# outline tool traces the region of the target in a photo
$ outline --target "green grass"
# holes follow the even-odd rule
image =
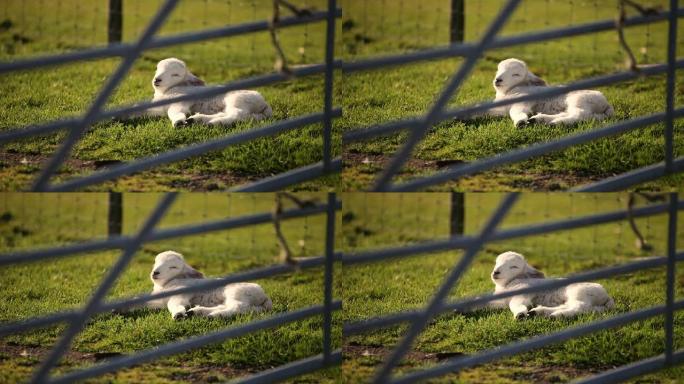
[[[418,338],[411,354],[396,370],[403,373],[437,364],[437,354],[471,354],[538,335],[558,331],[574,325],[664,303],[665,287],[665,269],[659,268],[619,276],[600,281],[616,301],[616,308],[604,314],[586,314],[574,319],[560,320],[536,318],[516,322],[509,311],[486,310],[467,315],[445,314],[432,321]],[[627,223],[615,223],[487,244],[450,294],[451,301],[493,291],[489,275],[496,255],[507,250],[515,250],[526,255],[529,261],[550,276],[558,276],[633,261],[646,256],[665,254],[667,217],[662,215],[637,220],[638,226],[654,249],[648,253],[637,250],[634,245],[635,238]],[[552,382],[565,381],[663,353],[663,318],[659,317],[575,339],[441,378],[435,382]],[[346,252],[410,244],[431,239],[444,238],[449,232],[449,194],[413,193],[409,194],[347,194],[343,196],[344,206],[343,245]],[[424,307],[446,275],[463,254],[459,250],[414,256],[397,260],[345,267],[342,290],[345,308],[343,321],[350,322]],[[502,224],[503,228],[624,209],[628,198],[626,194],[524,194]],[[383,360],[383,353],[389,351],[406,334],[406,325],[386,328],[344,338],[345,360],[343,367],[344,380],[351,383],[367,380]],[[471,194],[465,196],[465,234],[476,234],[500,201],[501,194]],[[679,368],[650,376],[649,383],[677,382],[683,371]],[[675,317],[675,347],[684,348],[684,314],[678,312]],[[680,268],[677,273],[676,296],[683,299],[684,275]],[[684,219],[679,217],[678,226],[684,225]],[[684,240],[679,230],[678,242]]]
[[[102,314],[91,320],[74,341],[72,352],[57,368],[57,372],[65,372],[94,363],[93,353],[127,354],[282,313],[322,303],[323,291],[323,270],[319,268],[258,280],[273,300],[274,308],[267,313],[242,315],[232,319],[191,318],[174,322],[167,311],[140,310],[126,315]],[[188,382],[212,380],[210,376],[227,379],[248,374],[320,353],[322,349],[322,318],[318,316],[214,344],[96,379],[98,383],[113,380],[159,382],[178,380]],[[119,251],[104,251],[62,259],[5,267],[0,273],[0,324],[82,306],[119,255]],[[17,194],[0,195],[3,221],[0,225],[1,253],[28,248],[54,246],[100,237],[106,234],[107,195],[95,193],[71,194]],[[174,249],[184,254],[189,263],[213,277],[277,263],[278,252],[271,224],[228,231],[223,231],[146,244],[136,255],[110,292],[109,298],[121,298],[151,291],[152,286],[148,276],[155,254],[163,250]],[[162,228],[270,211],[273,201],[272,194],[241,195],[183,194],[160,224]],[[0,382],[26,381],[39,360],[39,353],[48,351],[64,329],[62,325],[7,336],[0,340]],[[325,219],[322,215],[283,222],[283,229],[296,256],[317,256],[323,254]],[[124,194],[123,233],[134,233],[158,200],[159,194]],[[332,381],[339,373],[334,369],[303,377],[304,382]],[[338,349],[341,336],[339,314],[335,314],[334,344]],[[341,275],[338,265],[334,279],[339,283]],[[324,195],[308,195],[323,200]],[[341,297],[337,286],[335,296]]]
[[[109,160],[128,161],[157,154],[203,141],[247,131],[281,120],[322,111],[323,105],[323,76],[313,76],[259,88],[274,109],[273,118],[260,122],[244,122],[231,127],[194,126],[175,129],[166,118],[141,119],[127,122],[101,122],[96,124],[75,147],[71,158],[55,178],[61,180],[94,172],[96,161]],[[314,124],[272,137],[264,138],[158,168],[153,171],[96,186],[95,190],[155,190],[168,189],[197,190],[224,189],[322,160],[322,125]],[[107,78],[118,65],[119,59],[104,59],[35,70],[0,75],[0,131],[77,115],[84,112]],[[106,2],[101,1],[96,8],[71,0],[57,2],[29,1],[9,1],[0,6],[0,21],[8,21],[8,27],[0,30],[0,60],[6,61],[41,54],[51,54],[103,45],[106,40]],[[255,34],[159,49],[145,52],[111,98],[108,106],[114,107],[151,99],[153,93],[150,83],[157,61],[172,56],[184,59],[192,71],[212,85],[273,72],[274,52],[267,31]],[[267,0],[258,0],[251,4],[210,1],[184,1],[173,13],[160,34],[167,35],[266,19],[271,15]],[[24,189],[37,174],[41,162],[55,150],[66,134],[58,133],[42,137],[26,139],[6,145],[0,153],[2,181],[0,187],[4,190]],[[324,22],[281,30],[282,45],[293,65],[318,63],[323,61],[325,28]],[[129,2],[124,6],[124,41],[134,41],[161,1]],[[336,185],[337,177],[328,177],[293,187],[297,189],[321,189]],[[339,155],[340,139],[336,129],[333,140],[334,155]],[[325,1],[308,1],[317,10],[325,9]],[[339,91],[339,75],[336,86]]]
[[[664,111],[665,76],[656,76],[600,88],[616,110],[616,116],[604,122],[586,122],[567,127],[532,126],[519,129],[507,118],[492,118],[469,121],[450,121],[436,125],[414,151],[414,161],[406,165],[397,179],[402,180],[434,173],[439,169],[438,161],[469,162],[530,145],[605,126],[612,123]],[[431,188],[435,190],[549,190],[564,189],[662,161],[664,157],[663,124],[656,124],[617,136],[599,140]],[[345,74],[343,102],[345,110],[342,130],[347,131],[424,114],[463,60],[457,58],[355,73]],[[596,34],[490,51],[478,63],[469,77],[449,103],[451,108],[474,104],[494,97],[491,80],[499,60],[515,56],[528,62],[532,71],[553,84],[562,84],[593,76],[624,70],[623,56],[618,47],[614,30]],[[448,36],[445,11],[449,1],[398,2],[345,3],[343,49],[346,61],[372,56],[391,54],[446,44]],[[542,29],[615,18],[615,9],[601,2],[595,8],[592,1],[576,2],[524,1],[501,33],[509,35]],[[367,189],[384,164],[406,140],[406,133],[400,133],[363,142],[344,144],[345,168],[342,179],[345,190]],[[635,51],[640,63],[660,63],[666,58],[667,24],[660,23],[626,30],[627,40]],[[501,5],[501,1],[467,1],[466,6],[466,41],[475,41]],[[645,185],[649,189],[668,189],[682,187],[682,176],[676,176]],[[675,123],[675,154],[680,157],[684,152],[684,123],[680,120]],[[684,88],[676,86],[675,104],[681,108]],[[678,28],[678,49],[684,48],[684,29]],[[677,83],[681,85],[684,75],[678,73]]]

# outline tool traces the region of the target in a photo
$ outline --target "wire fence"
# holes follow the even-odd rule
[[[68,326],[54,348],[44,359],[34,374],[32,381],[38,383],[48,382],[65,383],[88,378],[157,359],[262,330],[279,326],[310,317],[322,316],[322,353],[258,373],[239,380],[248,383],[268,383],[339,364],[341,360],[341,352],[334,349],[332,313],[341,309],[341,302],[333,298],[333,269],[335,261],[342,256],[335,251],[335,217],[342,204],[333,193],[329,193],[324,201],[305,207],[285,210],[281,217],[287,220],[314,218],[323,214],[322,223],[318,227],[323,252],[317,256],[298,259],[298,265],[286,263],[248,269],[215,279],[207,279],[197,285],[124,299],[108,300],[104,299],[135,254],[147,243],[171,239],[178,241],[182,237],[226,230],[236,231],[271,222],[272,213],[257,213],[215,220],[200,220],[194,224],[173,225],[175,220],[172,205],[177,198],[176,194],[170,193],[159,197],[155,207],[141,215],[146,217],[136,229],[127,234],[77,242],[58,247],[37,248],[33,247],[0,255],[0,265],[4,267],[17,263],[22,264],[45,260],[53,260],[76,254],[113,249],[122,249],[121,255],[107,272],[101,282],[82,308],[25,319],[0,325],[0,337],[62,323]],[[50,373],[69,348],[74,339],[94,315],[184,293],[199,292],[233,283],[266,278],[278,275],[313,268],[323,268],[323,281],[322,304],[280,313],[236,326],[162,345],[146,350],[109,359],[103,363],[67,373],[58,377],[50,377]],[[165,222],[164,228],[159,228],[161,221]],[[155,196],[147,196],[152,203]]]
[[[137,40],[100,48],[92,48],[53,55],[22,58],[0,63],[0,74],[75,62],[119,56],[123,59],[101,89],[83,116],[5,130],[0,135],[0,143],[6,143],[20,139],[68,130],[67,136],[52,158],[44,164],[31,189],[35,191],[63,191],[77,189],[186,159],[249,141],[297,129],[306,125],[321,124],[322,143],[321,161],[266,178],[250,184],[234,187],[239,191],[257,191],[276,190],[297,183],[341,171],[341,159],[333,157],[332,120],[341,115],[341,109],[333,107],[333,83],[334,69],[340,66],[334,58],[336,19],[342,15],[334,0],[329,0],[325,10],[282,18],[274,25],[277,30],[325,22],[323,63],[300,66],[292,69],[291,73],[279,72],[255,76],[217,86],[212,86],[186,95],[153,102],[146,102],[109,109],[104,109],[106,103],[133,66],[134,62],[147,50],[228,37],[244,36],[259,32],[267,33],[271,23],[267,20],[204,29],[194,32],[183,32],[155,38],[178,4],[177,0],[164,1],[142,31]],[[324,75],[323,108],[321,112],[279,121],[264,127],[191,145],[152,156],[113,166],[105,170],[52,186],[50,181],[92,123],[145,110],[152,107],[219,95],[229,91],[268,85],[295,78],[314,75]]]
[[[663,162],[644,167],[583,186],[577,187],[576,191],[603,191],[618,190],[684,170],[684,157],[675,157],[673,142],[674,136],[674,119],[684,116],[684,109],[675,107],[674,99],[676,70],[684,66],[684,61],[676,59],[677,31],[677,20],[684,15],[684,10],[673,0],[668,11],[661,11],[625,18],[624,26],[646,25],[667,19],[667,59],[665,63],[649,65],[637,70],[623,71],[576,81],[563,87],[549,88],[534,94],[451,109],[447,108],[448,101],[454,96],[481,58],[490,50],[552,41],[562,38],[587,35],[615,29],[615,20],[595,21],[567,27],[497,37],[520,5],[521,1],[509,1],[501,8],[478,41],[474,43],[467,42],[412,52],[361,59],[343,63],[343,71],[347,74],[358,71],[385,68],[389,66],[454,57],[463,57],[463,61],[459,68],[449,80],[434,103],[425,115],[388,122],[346,132],[343,136],[343,144],[347,144],[402,132],[408,132],[408,139],[394,155],[385,168],[376,178],[371,190],[378,191],[415,191],[492,169],[599,139],[607,138],[652,124],[664,122]],[[498,106],[506,106],[525,101],[538,100],[564,94],[570,91],[602,86],[659,74],[667,74],[665,112],[635,118],[600,128],[571,135],[553,141],[543,142],[468,163],[455,165],[425,177],[411,179],[400,184],[392,184],[393,179],[407,162],[416,147],[425,137],[431,127],[440,122],[452,119],[462,119]]]
[[[343,49],[346,61],[375,55],[422,50],[457,42],[473,42],[480,38],[504,1],[500,0],[466,0],[462,1],[442,0],[414,1],[400,0],[396,1],[342,1],[343,13]],[[616,36],[611,30],[584,36],[569,36],[561,40],[527,44],[510,49],[496,49],[486,54],[496,57],[519,56],[529,58],[530,62],[539,63],[542,68],[552,63],[571,64],[575,68],[613,69],[623,64],[623,54],[616,42]],[[502,29],[500,35],[507,36],[558,26],[572,27],[617,17],[615,4],[592,0],[525,0],[512,14],[509,21]],[[631,27],[626,33],[627,39],[636,50],[637,57],[640,63],[654,63],[666,61],[667,47],[667,25],[662,22]],[[646,5],[659,9],[667,8],[667,0],[649,1]],[[567,77],[568,65],[563,65],[558,70]],[[458,29],[462,39],[453,39],[454,29]]]
[[[544,220],[531,224],[500,227],[505,220],[510,224],[519,198],[518,194],[506,194],[477,231],[469,234],[455,235],[444,239],[424,241],[414,244],[366,250],[346,252],[342,258],[343,266],[347,267],[364,263],[379,263],[391,260],[396,261],[413,255],[457,249],[463,249],[464,253],[450,270],[424,308],[385,315],[344,324],[343,331],[345,337],[401,324],[408,324],[408,330],[401,333],[399,342],[377,370],[373,382],[380,383],[410,383],[460,371],[464,369],[574,338],[656,316],[663,316],[665,321],[664,354],[610,370],[582,380],[580,382],[618,382],[634,376],[664,368],[673,364],[684,362],[684,350],[673,350],[673,312],[684,308],[684,301],[675,301],[675,262],[684,260],[684,253],[677,249],[677,221],[678,211],[684,210],[684,202],[680,201],[676,193],[669,193],[666,203],[652,204],[629,210],[609,211],[556,220]],[[632,311],[548,334],[533,337],[469,355],[451,358],[429,368],[414,370],[400,377],[393,376],[393,371],[409,352],[414,342],[437,315],[454,311],[463,312],[493,300],[526,293],[541,292],[575,283],[601,279],[663,266],[667,266],[667,280],[664,305]],[[554,234],[563,231],[579,230],[626,220],[630,217],[642,218],[667,214],[664,256],[646,257],[618,265],[590,270],[568,276],[564,279],[551,279],[533,287],[451,301],[447,300],[449,294],[472,264],[478,253],[491,243],[517,239],[521,243],[524,237]]]

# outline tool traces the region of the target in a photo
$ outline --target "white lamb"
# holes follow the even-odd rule
[[[560,124],[571,124],[581,121],[592,119],[600,120],[612,116],[615,112],[604,95],[600,91],[590,90],[578,90],[554,97],[540,100],[516,103],[508,106],[491,109],[485,114],[497,116],[510,116],[516,127],[535,122],[555,125]],[[549,88],[546,82],[529,71],[525,62],[514,58],[510,58],[500,62],[493,84],[496,91],[495,101],[508,98],[513,98],[537,92]]]
[[[614,302],[602,285],[595,283],[575,283],[558,289],[536,293],[519,295],[487,303],[487,306],[494,308],[510,308],[515,318],[519,319],[533,315],[556,317],[571,317],[579,314],[593,311],[600,312],[614,307]],[[496,260],[496,264],[491,274],[491,278],[495,285],[495,293],[521,289],[546,281],[544,274],[528,264],[522,255],[509,251],[499,255]]]
[[[230,317],[241,313],[265,311],[272,309],[272,302],[260,285],[253,283],[235,283],[211,290],[178,295],[148,302],[147,307],[157,309],[167,307],[174,319],[178,319],[190,315],[195,315],[213,317]],[[157,255],[150,277],[154,285],[152,294],[194,285],[206,280],[203,274],[189,266],[184,260],[182,255],[173,251],[166,251]]]
[[[153,116],[168,116],[174,126],[184,125],[195,122],[205,123],[215,125],[230,125],[238,121],[250,119],[258,120],[272,116],[272,109],[259,92],[250,90],[239,90],[209,98],[176,103],[146,110],[140,115]],[[187,94],[199,87],[203,87],[205,83],[189,71],[183,61],[175,58],[167,58],[159,62],[152,83],[155,91],[153,101],[176,97]]]

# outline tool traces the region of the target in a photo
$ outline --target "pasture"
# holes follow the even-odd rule
[[[314,75],[259,88],[274,110],[273,118],[258,122],[248,121],[229,127],[192,126],[174,129],[167,118],[145,118],[126,121],[103,121],[95,124],[75,147],[71,157],[60,170],[55,180],[59,181],[93,172],[109,165],[150,156],[193,144],[250,130],[282,120],[322,111],[323,105],[323,75]],[[91,190],[157,191],[164,190],[221,190],[320,161],[323,147],[321,124],[315,124],[209,153],[95,186]],[[77,0],[43,1],[21,1],[4,1],[0,8],[0,60],[6,61],[38,55],[53,54],[105,45],[107,37],[107,1],[83,3]],[[76,116],[84,112],[119,62],[117,57],[0,75],[0,131]],[[185,61],[191,71],[211,85],[220,84],[273,72],[275,53],[267,31],[230,38],[217,39],[146,51],[136,62],[133,68],[109,101],[108,108],[151,100],[153,93],[151,82],[157,61],[169,57],[176,57]],[[180,2],[159,34],[163,36],[267,19],[271,16],[271,3],[266,0],[242,1],[193,1]],[[33,137],[3,145],[0,155],[0,189],[5,190],[26,189],[44,161],[50,156],[66,136],[65,131],[40,137]],[[323,62],[326,24],[319,23],[282,29],[279,33],[282,46],[291,65],[305,65]],[[156,1],[124,1],[123,42],[134,42],[162,2]],[[322,189],[336,184],[336,175],[297,185],[294,189]],[[340,134],[334,133],[333,156],[338,155],[341,144]],[[325,10],[326,1],[308,1],[308,5],[318,10]],[[339,77],[336,86],[339,92]]]
[[[573,319],[532,318],[516,322],[509,310],[483,310],[468,314],[446,313],[433,319],[395,371],[399,375],[438,364],[446,359],[467,355],[534,336],[558,331],[568,327],[638,309],[663,304],[665,295],[665,268],[659,268],[621,275],[600,281],[616,301],[616,309],[602,314],[585,314]],[[489,277],[496,255],[510,249],[524,254],[530,263],[552,278],[637,260],[643,257],[665,255],[666,215],[637,219],[637,225],[654,249],[645,253],[634,246],[635,237],[626,221],[486,244],[448,297],[455,300],[492,292],[494,287]],[[606,330],[453,374],[430,380],[436,383],[541,383],[565,382],[661,353],[664,349],[663,317],[656,318]],[[348,194],[344,195],[342,243],[346,253],[399,246],[448,237],[450,195],[437,193],[375,194]],[[462,254],[458,249],[370,263],[345,266],[342,289],[344,304],[343,321],[347,323],[424,307]],[[548,194],[530,193],[522,195],[500,227],[505,228],[625,209],[627,194]],[[350,383],[367,381],[406,333],[407,325],[403,324],[354,335],[345,335],[343,341],[344,360],[342,370],[344,381]],[[494,193],[471,193],[465,195],[465,234],[474,235],[483,226],[503,195]],[[633,380],[642,383],[680,383],[684,368],[675,368]],[[684,346],[684,313],[675,313],[675,349]],[[676,300],[684,297],[684,272],[678,264],[676,283]],[[679,230],[678,242],[684,241],[684,232]],[[680,214],[677,228],[684,224],[684,219]]]
[[[54,372],[63,373],[100,362],[104,359],[151,348],[177,340],[216,331],[281,313],[323,303],[323,271],[321,267],[282,275],[257,281],[273,300],[273,309],[265,313],[241,315],[233,319],[188,318],[181,321],[173,321],[168,311],[137,310],[127,314],[100,314],[93,318],[75,340],[71,349]],[[316,316],[232,339],[92,379],[91,382],[213,382],[229,380],[320,353],[322,349],[322,316]],[[6,193],[1,195],[0,252],[66,244],[105,236],[107,231],[107,195],[99,193],[42,194]],[[0,324],[79,307],[84,304],[101,279],[121,253],[117,249],[47,261],[3,267],[0,273]],[[224,276],[237,272],[278,263],[278,249],[271,223],[226,231],[220,231],[145,244],[109,293],[108,299],[128,297],[151,291],[150,271],[157,253],[170,249],[183,253],[188,262],[210,277]],[[270,211],[273,204],[273,194],[185,194],[180,196],[159,227],[164,228]],[[66,327],[59,325],[0,338],[0,382],[25,382]],[[325,215],[283,221],[282,228],[295,256],[322,256],[324,247]],[[161,194],[123,194],[123,234],[133,234],[154,206]],[[336,368],[298,377],[298,382],[334,382],[340,370]],[[341,332],[339,314],[334,314],[333,348],[340,348]],[[339,298],[340,269],[336,267],[334,297]],[[305,195],[324,201],[325,195]]]
[[[600,88],[616,111],[615,116],[603,122],[589,121],[570,126],[554,127],[537,125],[515,128],[510,118],[484,118],[467,121],[443,121],[431,129],[397,177],[399,181],[434,173],[454,164],[465,163],[637,117],[664,111],[666,77],[662,74]],[[489,191],[526,190],[563,190],[661,161],[664,157],[663,124],[656,124],[502,167],[433,187],[429,190]],[[552,84],[565,84],[582,79],[625,70],[624,55],[618,44],[616,30],[488,51],[449,103],[449,108],[461,107],[495,99],[492,81],[498,61],[514,56],[526,61],[532,71]],[[344,74],[343,106],[345,111],[341,129],[344,133],[357,129],[424,114],[463,60],[454,58]],[[448,44],[449,1],[430,0],[417,2],[403,1],[343,2],[344,9],[342,50],[346,61],[419,50]],[[614,2],[580,1],[526,0],[522,2],[499,35],[506,36],[615,18],[617,14]],[[344,168],[342,179],[345,190],[368,189],[374,179],[405,141],[408,134],[403,132],[358,142],[344,142],[343,147]],[[625,29],[626,39],[641,65],[666,62],[667,23],[659,23]],[[476,42],[504,1],[465,1],[465,42]],[[640,186],[652,190],[681,188],[684,179],[677,175]],[[675,156],[684,155],[684,124],[680,118],[675,123]],[[675,93],[675,106],[681,107],[684,100],[684,73],[678,72]],[[678,58],[684,45],[684,28],[678,28]],[[667,1],[646,1],[640,3],[667,8]]]

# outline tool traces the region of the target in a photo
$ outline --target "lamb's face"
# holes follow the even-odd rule
[[[512,280],[526,274],[526,270],[528,266],[526,261],[523,256],[517,253],[509,251],[501,254],[497,257],[495,266],[491,274],[492,281],[497,285],[505,285]]]
[[[167,251],[159,254],[155,257],[155,263],[150,275],[151,280],[158,285],[163,285],[170,280],[171,280],[186,272],[187,265],[180,254],[172,251]]]
[[[526,81],[528,70],[526,65],[523,61],[516,59],[506,59],[498,64],[497,72],[493,81],[493,85],[496,90],[501,92],[505,92],[514,87]]]
[[[152,82],[153,87],[162,91],[174,86],[184,81],[188,73],[187,67],[183,61],[173,58],[165,59],[159,62]]]

